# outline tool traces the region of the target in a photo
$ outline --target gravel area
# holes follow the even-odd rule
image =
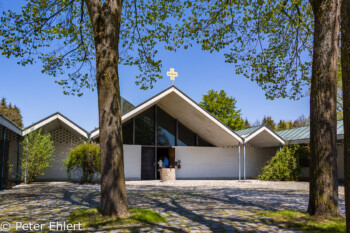
[[[308,182],[268,182],[253,180],[242,182],[230,180],[180,180],[173,182],[147,181],[126,181],[129,207],[148,208],[156,211],[168,219],[169,223],[154,224],[136,228],[125,228],[121,227],[117,229],[97,228],[91,228],[83,229],[84,232],[294,232],[275,224],[270,224],[263,220],[256,217],[256,211],[263,209],[295,209],[306,211],[308,198]],[[63,182],[51,182],[49,183],[37,183],[30,185],[19,185],[9,190],[0,191],[0,224],[7,221],[11,226],[11,230],[15,229],[16,222],[48,224],[53,221],[65,222],[70,212],[75,209],[95,207],[100,205],[100,185],[81,185]],[[340,212],[344,215],[344,204],[343,187],[340,187]]]

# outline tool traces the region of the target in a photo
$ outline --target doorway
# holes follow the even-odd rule
[[[154,180],[155,178],[155,148],[153,147],[142,147],[141,152],[141,179],[144,180]]]
[[[158,161],[161,160],[164,162],[165,157],[167,157],[169,162],[168,166],[166,167],[171,168],[175,168],[175,148],[167,147],[142,147],[141,152],[141,179],[144,180],[149,180],[160,179],[159,166]]]

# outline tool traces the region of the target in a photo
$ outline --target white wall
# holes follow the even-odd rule
[[[54,156],[54,160],[51,167],[46,170],[44,175],[38,176],[37,180],[67,180],[67,173],[63,161],[67,156],[70,150],[73,146],[71,144],[63,143],[54,143],[55,149]],[[135,145],[124,145],[124,166],[126,179],[141,179],[141,146]],[[71,180],[79,180],[79,177],[77,177],[72,174]]]
[[[197,178],[202,179],[227,179],[238,178],[238,148],[205,147],[175,147],[175,161],[181,160],[181,169],[176,169],[176,177],[180,179],[193,179]],[[246,148],[246,177],[256,177],[258,173],[268,160],[275,152],[275,150],[262,149],[250,148]],[[241,174],[243,178],[243,149],[241,146]]]
[[[140,180],[141,178],[141,146],[139,145],[124,145],[123,150],[124,148],[124,162],[125,178],[128,180]]]
[[[70,150],[73,146],[69,143],[56,143],[55,141],[54,145],[55,149],[54,155],[54,159],[51,165],[51,167],[46,170],[44,175],[37,176],[37,180],[67,180],[67,174],[66,169],[64,165],[63,160],[66,159],[68,154]],[[72,176],[73,181],[76,177]]]

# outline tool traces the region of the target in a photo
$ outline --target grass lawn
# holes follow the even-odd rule
[[[310,232],[331,233],[346,232],[346,228],[345,217],[331,218],[323,218],[311,216],[306,213],[298,211],[284,210],[278,211],[265,211],[258,214],[259,217],[265,217],[272,218],[275,223],[281,223],[288,228],[293,229],[304,232]]]
[[[129,208],[130,215],[128,218],[106,217],[101,214],[98,208],[91,208],[89,209],[81,209],[71,212],[68,218],[68,222],[73,224],[76,223],[81,223],[83,228],[87,227],[108,228],[114,228],[121,227],[125,228],[134,227],[138,227],[143,225],[160,223],[163,222],[168,222],[168,220],[152,210],[147,209]]]

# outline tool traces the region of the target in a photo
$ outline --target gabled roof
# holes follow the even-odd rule
[[[287,130],[277,131],[276,133],[285,140],[288,141],[306,140],[310,139],[310,126],[308,125],[306,126],[304,126],[291,129]],[[344,133],[343,120],[339,120],[338,122],[337,120],[337,133],[338,139],[342,139],[342,135],[344,135]]]
[[[172,86],[137,106],[122,116],[122,121],[123,123],[135,117],[156,104],[174,118],[177,119],[188,128],[210,143],[216,146],[227,146],[236,145],[243,142],[242,138],[236,133],[200,106],[185,94],[175,87]],[[91,138],[97,138],[100,130],[96,129],[91,132]]]
[[[266,147],[277,146],[280,144],[285,144],[285,141],[271,129],[264,125],[258,125],[260,126],[256,126],[241,130],[236,131],[236,133],[240,135],[244,140],[245,143],[249,142],[254,145],[260,147]]]
[[[0,115],[0,125],[1,125],[9,129],[15,133],[19,135],[22,135],[22,129],[13,122],[6,117],[1,114]]]
[[[24,129],[22,135],[24,136],[33,131],[50,124],[57,120],[61,122],[67,126],[72,130],[76,132],[82,136],[86,138],[90,137],[89,136],[88,132],[84,129],[60,113],[58,112],[55,113],[29,126]]]

